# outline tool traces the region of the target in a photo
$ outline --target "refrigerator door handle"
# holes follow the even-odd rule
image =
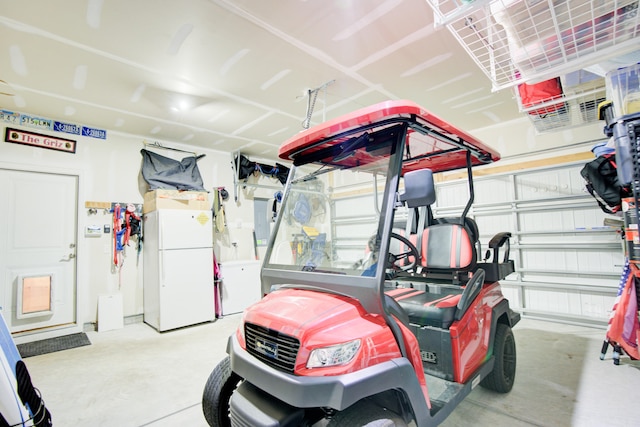
[[[157,228],[158,236],[158,248],[161,250],[165,249],[164,243],[163,240],[163,233],[164,223],[162,214],[157,216],[158,226],[158,230]]]
[[[160,273],[160,277],[161,287],[166,287],[166,280],[164,256],[164,249],[163,235],[164,223],[162,215],[158,215],[158,243],[159,253]]]
[[[165,251],[160,249],[159,254],[159,258],[161,274],[160,280],[161,282],[161,286],[164,287],[166,286],[165,273],[165,268],[164,255]]]

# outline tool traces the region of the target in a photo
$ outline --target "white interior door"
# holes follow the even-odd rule
[[[0,169],[0,251],[0,305],[6,321],[12,333],[43,332],[74,325],[76,321],[76,265],[78,176]]]

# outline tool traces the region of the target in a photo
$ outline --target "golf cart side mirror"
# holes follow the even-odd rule
[[[404,176],[404,184],[405,188],[404,192],[399,195],[399,200],[402,202],[406,202],[408,208],[412,208],[422,206],[428,206],[434,203],[436,198],[432,171],[429,169],[422,169],[408,172]]]

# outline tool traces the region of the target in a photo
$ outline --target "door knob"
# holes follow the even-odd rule
[[[71,260],[75,258],[76,256],[77,255],[73,253],[69,253],[71,254],[68,254],[68,258],[63,258],[60,260],[61,262],[64,261],[66,262]]]

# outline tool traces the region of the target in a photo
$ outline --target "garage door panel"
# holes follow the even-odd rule
[[[469,213],[477,222],[484,251],[491,236],[500,231],[510,231],[513,235],[511,239],[511,255],[516,267],[516,273],[502,281],[505,294],[510,300],[512,305],[527,314],[534,313],[538,316],[605,326],[617,289],[624,262],[623,245],[618,226],[605,226],[605,219],[609,222],[616,219],[603,213],[595,201],[585,190],[584,181],[580,173],[583,163],[571,163],[533,169],[516,169],[512,172],[475,178],[474,185],[476,192],[475,202]],[[460,213],[468,194],[465,181],[461,180],[453,183],[438,183],[440,200],[458,204]]]

